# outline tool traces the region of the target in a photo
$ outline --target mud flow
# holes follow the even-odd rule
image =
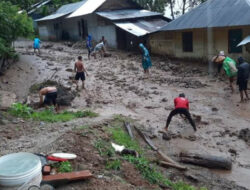
[[[238,189],[250,189],[250,151],[249,147],[250,113],[250,102],[239,103],[240,97],[237,86],[234,82],[235,93],[231,93],[227,79],[223,74],[216,76],[208,74],[208,66],[203,64],[173,60],[164,57],[152,56],[153,66],[150,70],[150,76],[144,76],[141,64],[141,54],[110,49],[111,57],[93,59],[88,60],[87,51],[84,47],[84,43],[42,43],[41,55],[34,55],[31,41],[18,41],[15,48],[20,54],[20,61],[12,65],[0,78],[0,90],[14,93],[18,102],[27,102],[29,96],[29,102],[34,103],[38,101],[38,95],[37,90],[40,85],[52,84],[58,86],[62,105],[66,105],[67,109],[74,110],[91,109],[100,114],[99,118],[77,120],[65,123],[49,124],[29,121],[29,123],[23,122],[14,118],[6,118],[1,122],[6,124],[0,127],[0,133],[3,139],[0,143],[1,155],[15,151],[36,151],[54,147],[59,138],[67,139],[69,146],[63,145],[61,150],[67,151],[74,147],[76,153],[82,152],[81,159],[85,159],[86,167],[92,166],[97,173],[102,170],[102,159],[93,153],[90,145],[86,144],[86,150],[76,146],[74,139],[82,140],[73,134],[65,134],[74,127],[101,121],[105,119],[109,119],[114,115],[121,114],[136,120],[142,126],[153,142],[174,160],[179,161],[179,154],[186,151],[217,156],[229,157],[233,163],[232,170],[227,172],[195,166],[187,165],[190,169],[184,173],[174,169],[162,170],[172,179],[183,179],[198,186],[204,185],[213,190]],[[179,116],[174,116],[170,124],[168,135],[162,138],[162,133],[158,133],[165,127],[167,116],[174,107],[173,99],[181,93],[185,93],[190,102],[190,112],[197,125],[197,132],[194,132],[188,121]],[[84,65],[89,74],[86,78],[85,85],[86,89],[77,90],[73,80],[76,75],[73,71],[75,61],[79,55],[83,56]],[[106,185],[107,181],[94,179],[97,189]],[[119,184],[120,189],[131,189],[131,187],[123,184]],[[114,187],[118,184],[114,180],[110,186]],[[139,183],[147,183],[139,180]]]

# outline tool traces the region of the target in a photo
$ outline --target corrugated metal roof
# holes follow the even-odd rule
[[[66,15],[71,13],[75,11],[79,8],[84,4],[85,4],[86,1],[87,1],[89,0],[84,0],[76,3],[73,3],[65,5],[64,5],[57,10],[56,13],[53,14],[42,18],[35,21],[41,21],[52,20]]]
[[[124,30],[134,35],[140,37],[138,36],[143,36],[150,33],[154,32],[158,30],[168,23],[168,22],[160,18],[154,18],[156,19],[151,18],[153,19],[139,19],[135,21],[134,21],[114,22],[115,25]]]
[[[130,19],[135,18],[148,17],[162,15],[161,13],[153,12],[146,10],[127,9],[126,9],[124,10],[107,11],[101,12],[96,12],[98,15],[106,18],[110,20],[115,20]]]
[[[241,41],[237,46],[237,47],[240,46],[244,45],[248,43],[250,43],[250,35],[248,36],[245,38],[243,38],[245,39]]]
[[[209,0],[200,5],[189,12],[181,16],[175,20],[171,22],[166,26],[161,29],[161,31],[174,30],[192,29],[196,28],[219,27],[237,26],[246,25],[250,25],[250,0]]]
[[[75,11],[66,18],[69,18],[76,17],[86,15],[92,13],[102,5],[106,0],[85,0],[86,2],[80,7]]]

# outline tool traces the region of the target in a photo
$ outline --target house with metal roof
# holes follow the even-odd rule
[[[242,56],[250,60],[250,48],[247,46],[237,46],[242,40],[250,34],[250,0],[208,0],[192,10],[166,25],[156,33],[151,35],[149,39],[151,50],[154,53],[167,55],[171,57],[194,59],[207,61],[208,60],[220,51],[223,50],[225,54],[235,59],[239,56]]]
[[[37,20],[39,30],[40,38],[44,40],[73,40],[75,41],[84,39],[88,34],[92,35],[93,40],[99,41],[103,35],[108,43],[109,47],[124,49],[133,49],[140,42],[145,42],[146,38],[145,36],[160,29],[167,24],[171,20],[158,13],[142,9],[139,5],[131,0],[84,0],[79,2],[65,5],[61,7],[53,14]]]

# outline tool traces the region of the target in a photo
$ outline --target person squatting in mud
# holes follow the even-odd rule
[[[238,68],[237,81],[237,85],[239,85],[240,96],[241,100],[240,102],[244,102],[244,94],[245,92],[246,100],[250,100],[247,92],[247,87],[248,81],[250,74],[250,67],[249,63],[245,62],[243,58],[241,57],[239,57],[238,60],[239,65]]]
[[[194,121],[193,121],[189,112],[189,102],[187,98],[185,98],[185,94],[183,93],[181,93],[178,97],[174,99],[175,109],[171,111],[167,119],[166,126],[165,125],[165,129],[167,132],[170,123],[173,116],[177,114],[181,114],[185,115],[187,119],[188,119],[194,130],[195,131],[197,130]]]
[[[84,67],[82,60],[82,56],[78,56],[78,61],[75,63],[74,70],[76,73],[75,78],[75,82],[77,86],[77,90],[78,88],[78,82],[80,78],[82,82],[82,88],[85,89],[85,83],[84,85],[85,77],[85,72],[88,77],[88,74],[85,68]]]
[[[58,112],[58,105],[56,101],[57,97],[57,88],[55,87],[40,87],[39,92],[40,102],[40,106],[46,105],[45,106],[49,105],[50,106],[52,102],[55,108],[56,112]],[[43,101],[43,96],[45,96],[44,100]]]
[[[149,52],[145,46],[141,43],[140,42],[139,46],[142,52],[142,66],[144,70],[144,72],[145,74],[149,75],[149,68],[153,66],[152,65],[151,59],[149,53]]]
[[[106,52],[105,46],[105,42],[101,41],[103,42],[98,43],[95,47],[93,52],[92,53],[92,57],[93,55],[96,60],[96,56],[98,52],[101,56],[101,57],[105,57],[104,56]]]

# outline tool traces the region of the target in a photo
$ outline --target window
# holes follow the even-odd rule
[[[193,52],[193,33],[191,32],[183,32],[182,35],[182,41],[183,51],[186,52]]]
[[[237,46],[242,40],[242,30],[240,29],[232,29],[234,30],[229,30],[228,39],[228,52],[231,53],[242,53],[242,46],[238,47]]]

